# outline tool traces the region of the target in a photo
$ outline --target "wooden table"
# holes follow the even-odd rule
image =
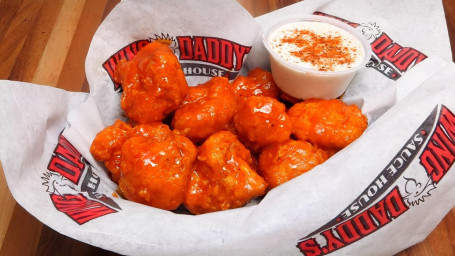
[[[84,63],[91,39],[98,26],[119,0],[0,0],[0,79],[5,79],[28,82],[62,88],[71,91],[81,91],[88,92],[89,88],[85,78]],[[4,174],[0,170],[0,255],[118,255],[113,253],[88,245],[59,234],[45,226],[28,213],[14,201],[6,185]],[[426,240],[398,254],[402,256],[409,255],[455,255],[455,207],[448,214]],[[258,1],[248,0],[238,0],[254,17],[296,2],[292,0],[262,0]],[[455,54],[455,0],[443,0],[450,37],[452,44],[452,50]]]

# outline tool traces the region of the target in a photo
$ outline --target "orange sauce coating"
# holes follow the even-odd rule
[[[110,173],[113,181],[118,182],[120,175],[121,149],[124,143],[128,139],[128,134],[132,128],[130,125],[118,119],[113,125],[107,127],[97,134],[90,148],[91,153],[97,161],[103,161],[106,167]]]
[[[360,109],[355,105],[346,105],[343,101],[336,99],[329,100],[311,99],[300,103],[295,104],[288,112],[293,122],[293,133],[298,139],[308,141],[324,149],[331,150],[339,150],[345,147],[362,135],[368,124],[368,120],[362,113]]]
[[[275,142],[281,142],[289,139],[291,133],[292,125],[291,121],[286,112],[285,105],[277,100],[269,97],[259,96],[251,96],[244,100],[241,100],[238,104],[238,109],[234,119],[235,126],[240,140],[253,151],[256,152],[261,148]]]
[[[262,151],[259,157],[259,174],[267,181],[269,190],[286,182],[310,170],[314,167],[324,162],[329,156],[327,152],[314,146],[307,142],[303,141],[288,140],[280,143],[275,143],[269,146]]]
[[[128,117],[137,123],[148,123],[162,120],[168,115],[177,109],[186,96],[188,91],[188,86],[183,72],[177,58],[167,44],[163,44],[155,41],[143,47],[132,60],[128,61],[124,60],[119,61],[115,73],[115,80],[122,84],[123,92],[121,100],[121,107],[125,112]]]
[[[254,197],[264,195],[267,185],[263,178],[259,176],[253,168],[254,162],[250,153],[238,140],[235,135],[227,131],[221,131],[209,137],[200,147],[191,178],[189,188],[185,200],[185,207],[191,212],[195,214],[205,213],[241,207]]]
[[[214,77],[206,83],[194,87],[190,87],[188,95],[180,107],[175,113],[172,122],[172,126],[176,132],[189,138],[195,142],[200,142],[216,132],[227,129],[232,121],[236,110],[236,103],[233,91],[227,78],[223,77]]]
[[[257,68],[250,71],[247,77],[241,76],[237,77],[232,84],[235,93],[236,99],[241,99],[246,98],[250,96],[265,96],[273,98],[278,99],[280,91],[276,85],[270,72],[264,70],[259,68]]]
[[[196,148],[188,138],[175,134],[166,124],[156,123],[139,125],[133,128],[119,129],[127,124],[117,121],[114,125],[106,128],[98,134],[92,144],[91,151],[97,160],[105,161],[106,166],[112,173],[118,183],[123,195],[129,200],[167,210],[174,210],[182,203],[186,192],[193,163],[196,157]],[[109,168],[111,159],[115,159],[115,173]]]

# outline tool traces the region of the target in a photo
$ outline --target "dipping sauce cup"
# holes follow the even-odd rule
[[[286,19],[276,24],[263,34],[263,42],[269,53],[272,75],[279,88],[284,92],[296,98],[303,99],[315,98],[330,99],[341,96],[358,70],[365,66],[371,56],[371,48],[366,38],[351,26],[335,19],[316,15],[308,15]]]

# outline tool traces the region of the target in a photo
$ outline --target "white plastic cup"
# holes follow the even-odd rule
[[[358,70],[364,67],[371,57],[371,48],[369,43],[366,38],[355,29],[349,25],[335,19],[316,15],[305,15],[284,20],[274,25],[267,31],[263,35],[263,42],[269,53],[270,62],[272,75],[277,86],[284,92],[296,98],[305,100],[311,98],[331,99],[340,97],[345,91]],[[319,22],[332,25],[342,29],[353,35],[362,45],[364,52],[364,59],[356,65],[341,71],[320,71],[315,69],[305,68],[291,62],[287,61],[271,48],[269,44],[269,37],[275,30],[286,24],[303,21],[308,22]]]

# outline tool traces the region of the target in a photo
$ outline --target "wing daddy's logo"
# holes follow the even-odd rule
[[[221,38],[196,36],[181,36],[173,37],[167,34],[160,34],[146,40],[136,41],[122,48],[103,63],[103,67],[107,72],[113,83],[115,91],[122,92],[121,85],[114,81],[114,74],[117,63],[123,59],[129,60],[133,58],[140,49],[152,41],[158,41],[168,44],[180,61],[183,71],[186,76],[205,76],[209,77],[218,76],[222,76],[226,77],[230,80],[234,79],[239,73],[243,65],[244,61],[252,46],[245,46],[232,41]]]
[[[118,51],[114,54],[107,60],[102,65],[104,69],[105,69],[114,85],[114,89],[117,93],[122,91],[121,85],[114,80],[114,75],[117,63],[121,60],[124,59],[128,60],[132,59],[141,48],[151,42],[148,40],[140,40],[132,43],[126,46]]]
[[[96,192],[100,183],[100,179],[92,170],[91,166],[73,146],[66,140],[64,136],[60,135],[58,139],[58,143],[55,149],[48,165],[48,171],[44,173],[42,178],[52,201],[57,210],[61,211],[77,223],[81,225],[93,219],[112,213],[116,212],[121,209],[112,199],[104,195]]]
[[[449,109],[442,105],[436,107],[426,119],[410,137],[404,145],[381,172],[359,196],[337,216],[329,222],[310,234],[298,241],[297,246],[304,256],[318,256],[328,254],[345,247],[375,232],[399,217],[411,208],[423,203],[430,196],[432,191],[450,169],[455,161],[455,116]],[[415,168],[423,168],[422,172],[410,172],[406,178],[403,174],[411,164]]]
[[[450,110],[445,107],[443,107],[441,111],[440,117],[435,130],[431,136],[423,152],[420,157],[420,163],[425,169],[427,173],[434,183],[437,184],[445,175],[453,164],[455,159],[455,116]]]
[[[373,68],[390,79],[395,80],[399,79],[405,72],[423,60],[427,58],[427,56],[421,52],[411,47],[404,47],[392,40],[388,34],[381,31],[380,27],[375,22],[363,23],[360,24],[345,20],[338,17],[319,12],[315,12],[314,14],[334,18],[344,22],[361,31],[361,32],[367,39],[371,45],[372,53],[371,60],[365,65],[368,67]]]

